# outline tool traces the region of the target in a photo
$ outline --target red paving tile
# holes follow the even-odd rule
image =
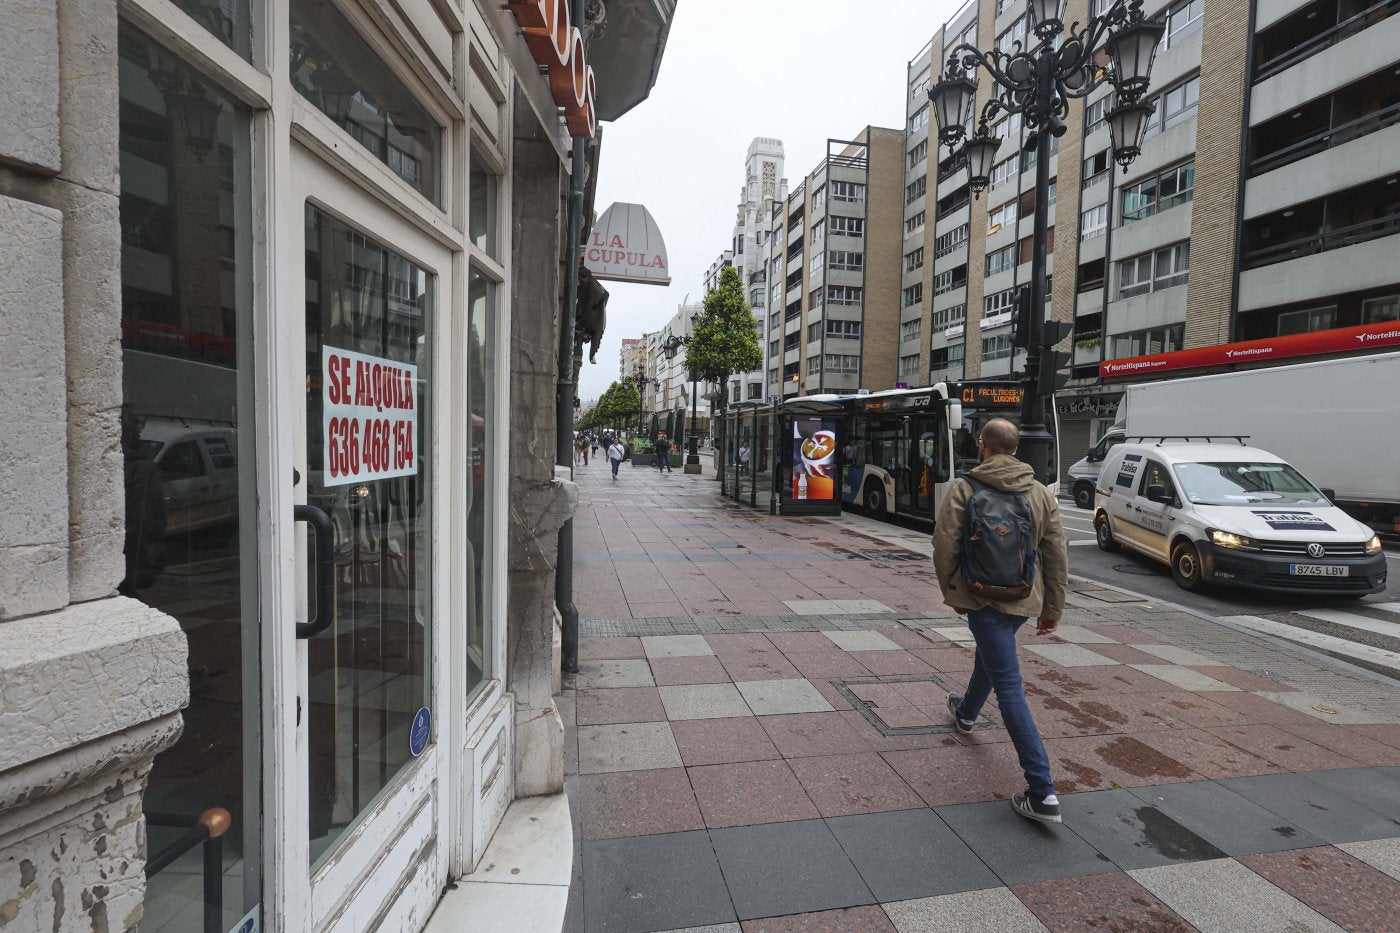
[[[583,836],[587,839],[596,839],[678,832],[705,828],[688,776],[683,768],[620,772],[579,776],[580,798],[575,804],[581,814]]]
[[[1348,724],[1346,728],[1379,742],[1389,745],[1396,748],[1400,748],[1400,724]]]
[[[1085,628],[1125,644],[1164,644],[1162,640],[1130,626],[1110,624],[1087,624]]]
[[[897,729],[908,728],[925,728],[946,725],[948,718],[946,711],[933,711],[928,707],[907,706],[885,707],[876,708],[873,712],[888,727]]]
[[[902,649],[882,651],[850,651],[851,656],[877,676],[884,676],[918,674],[928,674],[934,669],[918,657],[911,651]]]
[[[725,655],[719,659],[733,682],[788,679],[801,679],[802,675],[784,656],[776,651],[765,653],[755,653],[744,655]]]
[[[860,678],[872,676],[868,668],[850,654],[837,649],[830,652],[789,652],[785,656],[805,678]]]
[[[1346,726],[1318,721],[1313,723],[1285,723],[1278,726],[1279,730],[1296,735],[1324,748],[1332,750],[1369,766],[1400,766],[1400,749],[1375,740],[1356,730],[1356,726]]]
[[[577,725],[592,725],[666,721],[666,714],[656,687],[628,687],[630,688],[586,689],[577,691]]]
[[[810,679],[809,680],[818,691],[832,706],[837,711],[852,709],[851,703],[836,688],[830,680]]]
[[[1118,644],[1105,644],[1096,643],[1083,646],[1090,649],[1095,653],[1124,664],[1159,664],[1163,663],[1162,659],[1130,645]]]
[[[972,671],[974,664],[974,653],[970,650],[954,646],[945,648],[911,649],[909,653],[936,671],[962,673]]]
[[[913,705],[912,700],[907,697],[899,688],[903,686],[889,683],[876,682],[872,683],[860,683],[848,685],[848,689],[858,698],[869,704],[881,707],[893,707]]]
[[[1241,856],[1237,859],[1270,882],[1349,931],[1394,931],[1396,927],[1396,905],[1400,905],[1400,882],[1338,849],[1331,847],[1318,847],[1266,854]]]
[[[882,630],[882,634],[903,648],[910,649],[925,649],[937,646],[945,641],[939,636],[933,635],[937,642],[933,641],[916,631],[900,628]]]
[[[1332,750],[1321,747],[1271,724],[1211,729],[1207,731],[1215,736],[1273,762],[1289,771],[1315,771],[1359,766],[1360,762]]]
[[[1156,693],[1141,693],[1136,695],[1143,701],[1152,703],[1155,709],[1169,717],[1169,721],[1199,728],[1210,728],[1250,724],[1250,717],[1236,709],[1218,703],[1201,695],[1174,688],[1168,688]],[[1212,696],[1221,695],[1213,692]]]
[[[727,657],[738,657],[756,653],[761,654],[766,653],[779,654],[778,649],[762,634],[719,634],[704,636],[706,641],[722,660]]]
[[[839,712],[819,712],[768,716],[760,717],[760,723],[784,758],[791,758],[851,753],[869,751],[869,746],[850,726]]]
[[[789,764],[801,784],[823,817],[919,808],[923,806],[923,801],[878,754],[872,753],[792,759]]]
[[[1206,778],[1217,779],[1277,773],[1281,770],[1276,764],[1204,731],[1196,728],[1137,734],[1137,740]]]
[[[688,769],[692,785],[707,827],[716,828],[816,818],[820,815],[785,761],[762,761],[694,767]]]
[[[644,659],[645,653],[639,637],[629,636],[627,637],[597,638],[585,638],[579,640],[579,660]]]
[[[830,652],[841,653],[841,649],[837,648],[829,638],[820,632],[791,632],[787,633],[770,633],[766,636],[772,644],[785,654],[819,652]]]
[[[952,747],[964,745],[953,732],[926,733],[886,736],[858,712],[853,710],[844,710],[841,715],[847,723],[873,751],[879,752]],[[1004,737],[1004,731],[997,730]]]
[[[744,920],[740,926],[742,933],[830,933],[835,930],[844,933],[895,933],[896,929],[882,909],[877,904],[857,907],[807,913],[755,920]]]
[[[1196,780],[1200,776],[1183,764],[1132,736],[1104,736],[1098,737],[1047,739],[1045,743],[1057,789],[1069,793],[1110,788],[1115,786],[1128,787]]]
[[[1191,669],[1246,691],[1262,693],[1296,692],[1296,689],[1278,682],[1235,667],[1220,665],[1193,665]]]
[[[649,663],[657,686],[668,686],[719,683],[729,682],[731,679],[716,656],[694,656],[692,657],[678,657],[652,658]]]
[[[1014,885],[1010,889],[1050,931],[1092,930],[1125,933],[1191,933],[1196,929],[1127,874],[1109,873],[1090,876]]]
[[[1273,724],[1295,722],[1317,722],[1316,718],[1302,712],[1248,692],[1201,692],[1197,695],[1245,714],[1246,724]]]
[[[1015,792],[1024,789],[1025,781],[1014,750],[1008,741],[974,747],[961,746],[916,749],[904,751],[883,752],[882,756],[930,807],[1008,798]]]
[[[781,756],[756,717],[742,717],[679,721],[670,724],[684,765],[691,766],[777,759]]]

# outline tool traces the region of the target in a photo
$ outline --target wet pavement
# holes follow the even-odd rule
[[[581,620],[580,674],[565,681],[566,781],[575,819],[576,868],[566,929],[588,931],[731,930],[1390,930],[1400,901],[1400,689],[1382,678],[1292,645],[1155,603],[1118,587],[1077,580],[1058,636],[1021,638],[1027,695],[1050,754],[1066,821],[1060,828],[1031,824],[1015,815],[1006,801],[1024,782],[994,704],[970,736],[953,731],[944,703],[948,690],[961,691],[972,665],[969,633],[939,598],[925,534],[846,514],[836,519],[775,517],[722,499],[707,462],[700,477],[624,465],[616,482],[600,464],[576,470],[582,494],[575,522],[575,592]]]

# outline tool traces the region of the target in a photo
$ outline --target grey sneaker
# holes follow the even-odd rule
[[[1020,815],[1031,820],[1047,823],[1062,823],[1062,818],[1059,802],[1056,795],[1048,795],[1038,801],[1027,792],[1021,792],[1013,795],[1011,802],[1014,810]]]
[[[947,705],[950,713],[954,720],[955,727],[960,734],[969,734],[973,731],[974,725],[974,721],[966,720],[959,717],[957,711],[963,699],[963,696],[953,693],[949,693],[947,699]]]

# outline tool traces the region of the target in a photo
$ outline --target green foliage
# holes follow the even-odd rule
[[[696,318],[693,335],[686,348],[687,365],[698,370],[701,379],[719,384],[722,391],[729,376],[737,372],[746,372],[761,369],[763,357],[751,308],[745,300],[743,285],[738,271],[730,266],[722,270],[718,286],[706,295],[702,312]]]
[[[589,420],[589,427],[617,428],[635,425],[641,411],[641,398],[635,384],[629,381],[616,381],[611,384],[585,418]]]
[[[629,442],[630,450],[635,454],[646,454],[653,452],[653,443],[651,440],[639,437],[632,437]]]

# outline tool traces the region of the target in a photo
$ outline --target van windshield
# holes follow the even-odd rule
[[[1200,463],[1177,463],[1173,468],[1183,495],[1192,503],[1208,505],[1230,505],[1265,502],[1276,503],[1321,503],[1326,501],[1324,496],[1289,464],[1275,462],[1204,462]]]

